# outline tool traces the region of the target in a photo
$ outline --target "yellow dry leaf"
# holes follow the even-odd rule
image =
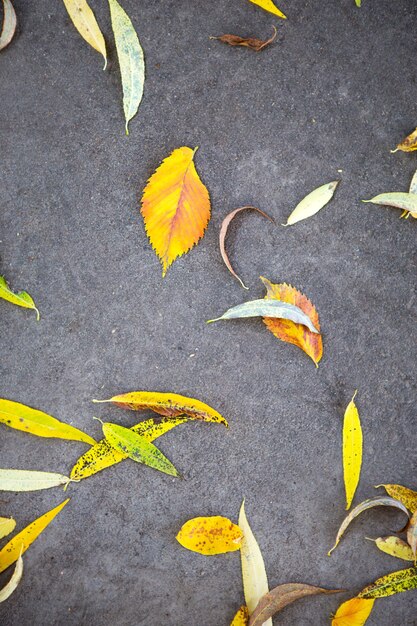
[[[75,27],[86,42],[103,56],[105,61],[104,69],[106,69],[107,63],[107,59],[105,41],[93,12],[86,0],[63,0],[68,13]]]
[[[383,484],[375,486],[377,487],[375,488],[384,487],[387,493],[393,498],[399,501],[413,514],[417,509],[417,492],[410,489],[401,485],[395,484]]]
[[[357,391],[355,393],[345,412],[343,428],[343,459],[344,479],[346,495],[346,511],[350,508],[359,480],[362,461],[362,455],[363,439],[359,413],[354,401]]]
[[[16,525],[16,521],[12,518],[6,518],[0,517],[0,539],[4,538],[5,537],[11,533],[14,529]]]
[[[280,17],[284,19],[286,19],[286,15],[281,11],[276,6],[272,0],[250,0],[252,3],[257,5],[263,9]]]
[[[246,605],[242,605],[234,617],[234,618],[230,626],[248,626],[249,622],[249,614]]]
[[[343,603],[338,609],[332,621],[332,626],[363,626],[366,622],[372,610],[375,600],[371,599],[357,598],[355,597]]]
[[[205,555],[213,555],[240,550],[242,538],[242,533],[241,529],[227,518],[220,516],[213,516],[211,517],[197,517],[186,522],[182,527],[176,537],[177,541],[186,549]]]
[[[180,147],[172,152],[162,163],[151,177],[143,193],[141,211],[144,221],[147,234],[153,247],[163,266],[163,277],[175,259],[188,252],[203,236],[210,218],[210,201],[208,190],[200,180],[193,161],[195,151],[187,147]]]
[[[378,549],[387,554],[394,557],[407,561],[414,561],[414,557],[412,549],[409,544],[404,541],[398,537],[394,536],[389,536],[387,537],[381,537],[374,540],[376,545]]]

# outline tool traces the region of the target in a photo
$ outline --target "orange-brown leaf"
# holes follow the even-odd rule
[[[181,147],[176,149],[164,160],[151,177],[143,192],[141,210],[144,220],[146,231],[153,247],[163,266],[163,277],[175,259],[189,251],[203,236],[210,218],[210,199],[207,189],[201,181],[195,168],[193,159],[196,152],[188,147]]]
[[[302,349],[314,362],[317,366],[322,357],[323,352],[322,335],[311,332],[305,325],[295,323],[291,320],[270,318],[262,318],[268,329],[279,339],[285,342],[291,343]],[[294,287],[285,283],[274,284],[262,276],[261,279],[267,290],[265,298],[280,300],[298,306],[310,319],[315,327],[320,330],[319,320],[317,310],[308,298]]]
[[[277,35],[277,29],[273,25],[274,31],[273,35],[267,40],[263,40],[256,38],[244,38],[236,35],[230,34],[225,34],[221,36],[215,37],[210,37],[210,39],[216,39],[229,45],[234,46],[238,46],[247,47],[257,52],[261,51],[263,49],[272,43],[275,39]]]

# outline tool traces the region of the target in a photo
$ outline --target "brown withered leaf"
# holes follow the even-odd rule
[[[215,37],[210,37],[210,39],[220,40],[221,41],[232,46],[240,46],[249,48],[257,52],[261,51],[263,49],[272,43],[276,38],[277,34],[277,30],[275,26],[273,26],[274,32],[272,36],[268,40],[263,40],[256,38],[244,38],[236,35],[230,34],[225,34],[221,36]]]

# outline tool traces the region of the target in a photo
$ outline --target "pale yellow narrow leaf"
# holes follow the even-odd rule
[[[16,525],[16,521],[12,518],[6,518],[0,517],[0,539],[4,538],[5,537],[11,533],[14,529]]]
[[[70,481],[69,478],[60,474],[40,471],[33,471],[10,469],[0,469],[0,491],[24,492],[41,490],[63,485],[67,485]]]
[[[283,19],[286,19],[286,15],[276,6],[272,0],[250,0],[250,2],[257,5],[263,9]]]
[[[75,27],[86,42],[103,56],[105,62],[104,69],[106,69],[107,63],[107,58],[105,41],[94,14],[86,0],[63,0],[68,13]]]
[[[23,572],[23,560],[20,554],[17,560],[14,572],[11,578],[4,588],[0,590],[0,603],[6,601],[10,597],[17,587],[21,579]]]
[[[254,536],[246,516],[244,502],[243,500],[241,507],[239,517],[239,526],[244,534],[241,544],[241,557],[242,575],[245,601],[250,615],[252,614],[261,598],[269,592],[268,581],[263,558],[258,544]],[[268,619],[263,626],[272,626],[272,619]]]
[[[302,199],[287,219],[287,223],[282,225],[286,226],[292,225],[300,221],[308,218],[314,215],[324,207],[332,198],[339,181],[333,181],[315,189]]]
[[[343,428],[343,460],[344,478],[346,497],[346,511],[350,508],[359,480],[362,461],[362,457],[363,439],[359,413],[354,401],[357,391],[355,393],[345,412]]]

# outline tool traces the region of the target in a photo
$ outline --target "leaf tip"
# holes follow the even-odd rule
[[[36,317],[37,321],[40,321],[40,313],[37,307],[34,307],[34,309],[36,313]]]
[[[395,152],[399,151],[399,149],[397,146],[394,150],[390,150],[390,153],[397,153]]]

